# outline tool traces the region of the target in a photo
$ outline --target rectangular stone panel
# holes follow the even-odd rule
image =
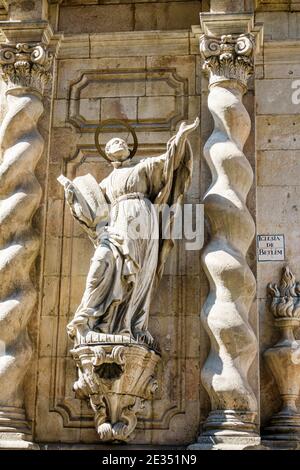
[[[201,10],[201,1],[187,1],[181,2],[168,2],[167,4],[159,2],[148,4],[150,5],[142,4],[137,4],[135,7],[135,19],[134,30],[166,30],[189,29],[192,24],[198,24],[199,20],[199,13]]]
[[[290,78],[296,79],[300,77],[300,63],[283,62],[279,63],[273,63],[265,63],[264,68],[264,76],[266,79],[271,78],[287,78],[292,79]],[[300,59],[300,53],[299,55],[299,61]]]
[[[116,119],[136,121],[137,119],[137,97],[123,97],[121,98],[103,98],[101,101],[101,120],[110,119]]]
[[[161,97],[140,97],[138,100],[138,120],[143,121],[152,121],[155,114],[157,121],[162,120],[162,121],[171,119],[176,105],[175,97],[159,96]]]
[[[83,6],[63,6],[60,8],[59,23],[59,30],[65,33],[73,33],[105,32],[118,31],[128,31],[133,30],[134,12],[132,5],[128,4],[123,5],[91,5],[87,7]]]
[[[291,40],[277,41],[265,41],[264,48],[264,77],[277,79],[282,78],[295,79],[300,76],[300,68],[299,64],[300,60],[300,48],[299,41],[292,39]],[[290,34],[293,38],[298,36],[300,29],[300,14],[296,14],[293,28],[293,33]]]
[[[299,152],[294,150],[266,150],[257,152],[257,170],[258,186],[284,186],[288,183],[289,186],[300,184],[300,165]]]
[[[123,57],[134,56],[134,62],[137,57],[151,55],[181,55],[189,53],[189,33],[184,31],[160,31],[159,34],[154,31],[148,31],[142,32],[139,31],[135,32],[129,32],[125,34],[117,33],[110,35],[90,34],[91,57],[99,57],[105,52],[105,57]]]
[[[145,85],[146,73],[142,71],[125,72],[126,70],[118,72],[117,70],[106,74],[102,70],[102,74],[97,72],[88,74],[86,74],[86,82],[80,91],[80,99],[89,98],[97,98],[133,96],[145,96]],[[72,98],[78,98],[74,87],[72,88]]]
[[[256,23],[264,23],[264,36],[265,40],[272,40],[289,39],[289,12],[277,11],[279,12],[259,13],[256,14]]]
[[[255,0],[255,2],[256,10],[261,11],[281,11],[288,10],[290,6],[291,1],[289,0]]]
[[[148,67],[147,72],[143,69],[135,69],[131,70],[118,68],[109,70],[94,70],[83,72],[78,79],[70,84],[70,99],[68,105],[68,115],[66,120],[83,132],[94,132],[100,119],[99,106],[101,106],[101,119],[110,118],[127,119],[132,126],[136,126],[139,130],[152,129],[152,130],[173,129],[179,121],[187,118],[188,108],[188,78],[180,76],[179,71],[173,67],[165,68],[152,68]],[[146,86],[148,82],[156,83],[158,87],[163,84],[165,90],[169,90],[169,94],[164,96],[146,96]],[[57,125],[63,125],[65,121],[61,120]]]
[[[299,11],[300,9],[300,4],[299,0],[256,0],[256,10],[261,11]]]
[[[102,58],[98,58],[77,60],[73,59],[69,59],[59,60],[58,64],[56,96],[59,99],[70,99],[70,86],[78,82],[83,74],[92,71],[102,70],[106,71],[120,69],[120,68],[129,72],[136,69],[141,70],[145,69],[145,57],[135,57],[134,62],[131,57],[114,57],[116,58],[108,57]]]
[[[110,4],[110,3],[85,6],[86,5],[72,5],[68,4],[60,6],[59,25],[59,30],[69,33],[108,32],[152,30],[172,30],[189,29],[192,24],[198,24],[199,20],[199,13],[201,10],[201,0],[187,0],[185,1],[162,1],[137,3],[133,2],[121,2]]]
[[[288,79],[278,78],[280,79],[256,80],[256,92],[257,114],[264,114],[281,115],[288,114],[288,115],[300,113],[300,80]]]
[[[73,35],[64,35],[61,41],[60,46],[58,50],[58,57],[61,58],[77,58],[75,59],[84,58],[88,58],[90,53],[90,47],[89,34],[80,34],[76,35],[72,34]]]
[[[258,115],[256,118],[256,142],[257,150],[267,150],[278,149],[287,150],[300,149],[300,115],[273,115]]]

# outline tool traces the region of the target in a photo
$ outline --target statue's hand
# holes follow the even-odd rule
[[[196,118],[192,124],[187,124],[186,122],[182,122],[179,129],[178,134],[183,135],[187,135],[196,129],[199,125],[200,121],[198,117],[196,117]]]

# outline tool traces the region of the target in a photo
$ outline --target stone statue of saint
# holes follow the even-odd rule
[[[154,211],[154,205],[160,206],[164,204],[172,205],[181,202],[190,182],[192,169],[192,153],[187,137],[200,124],[197,117],[193,124],[182,123],[176,135],[168,141],[166,151],[162,156],[147,158],[136,164],[130,161],[130,152],[126,142],[120,138],[113,138],[106,144],[105,153],[112,164],[113,170],[96,188],[100,194],[98,201],[103,200],[102,208],[106,206],[109,210],[98,208],[91,210],[91,202],[79,196],[74,183],[66,179],[64,183],[66,199],[75,218],[87,232],[95,246],[95,252],[92,258],[81,303],[67,328],[70,338],[85,337],[88,332],[97,332],[106,335],[120,335],[133,341],[153,345],[153,339],[148,330],[148,321],[151,298],[157,282],[162,275],[164,263],[173,244],[172,239],[160,239],[160,226],[157,207]],[[102,218],[95,215],[102,210]]]

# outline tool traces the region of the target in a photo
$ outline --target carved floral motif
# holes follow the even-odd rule
[[[219,38],[210,36],[202,35],[200,39],[200,50],[205,60],[202,68],[210,73],[210,84],[223,80],[235,79],[240,81],[246,89],[247,81],[253,72],[253,64],[254,36],[250,33],[237,36],[229,35],[223,35]]]
[[[3,78],[10,88],[21,87],[27,87],[31,88],[43,94],[44,87],[49,81],[51,77],[50,69],[51,67],[53,56],[43,44],[33,44],[19,43],[17,44],[2,44],[0,51],[0,60],[2,76]]]

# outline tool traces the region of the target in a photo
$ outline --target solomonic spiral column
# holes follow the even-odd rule
[[[248,379],[249,369],[257,353],[257,339],[249,323],[249,311],[255,296],[256,288],[255,279],[246,261],[246,255],[255,234],[255,225],[246,205],[246,199],[253,181],[253,171],[243,151],[244,144],[249,135],[251,127],[250,118],[242,102],[242,96],[247,90],[247,81],[252,72],[253,66],[252,60],[255,38],[249,33],[240,35],[226,35],[215,37],[203,35],[200,39],[200,49],[205,61],[204,66],[209,75],[209,87],[208,106],[214,120],[214,130],[204,146],[204,155],[212,174],[212,182],[204,198],[205,212],[210,225],[210,241],[203,251],[202,258],[204,269],[209,280],[210,292],[202,311],[202,323],[210,339],[210,351],[201,373],[202,382],[208,393],[211,403],[211,411],[206,420],[201,438],[206,436],[218,442],[218,438],[234,436],[248,439],[256,436],[257,424],[257,401]]]
[[[42,95],[44,87],[50,76],[51,55],[42,44],[2,44],[0,51],[0,60],[2,76],[7,85],[7,110],[0,129],[0,342],[1,346],[0,363],[0,441],[5,448],[4,441],[11,442],[12,447],[25,447],[18,441],[30,441],[30,430],[26,421],[24,408],[23,381],[29,366],[32,353],[31,343],[27,330],[27,326],[36,304],[37,293],[31,278],[31,271],[39,251],[39,237],[32,227],[32,218],[38,208],[41,198],[41,188],[35,174],[35,168],[43,150],[44,142],[37,128],[39,118],[43,112]]]

